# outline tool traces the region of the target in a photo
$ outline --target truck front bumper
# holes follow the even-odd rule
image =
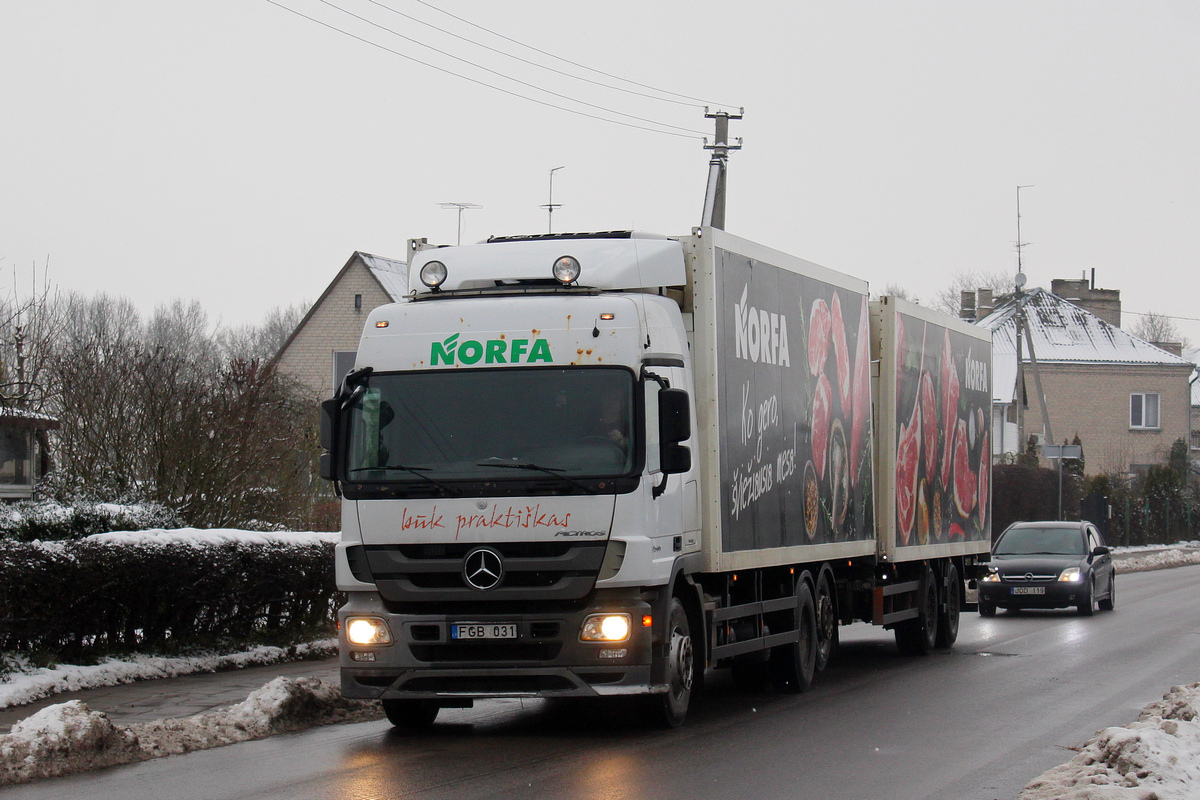
[[[652,681],[652,651],[656,645],[653,625],[643,625],[643,619],[654,615],[653,599],[642,592],[597,592],[583,610],[526,613],[492,613],[402,614],[389,612],[377,594],[352,592],[348,603],[339,611],[341,686],[344,697],[371,699],[438,699],[449,705],[466,700],[494,697],[586,697],[659,693],[668,690],[664,680],[659,686]],[[628,613],[631,623],[629,638],[619,642],[582,642],[579,631],[588,616],[601,614]],[[389,645],[353,645],[346,640],[347,620],[365,617],[384,621],[393,639]],[[516,626],[516,638],[463,640],[452,637],[453,625],[469,624],[484,626]]]

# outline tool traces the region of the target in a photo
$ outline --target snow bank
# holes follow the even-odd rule
[[[1128,559],[1114,560],[1116,571],[1120,573],[1154,570],[1189,565],[1200,564],[1200,549],[1190,550],[1175,547],[1161,549]]]
[[[0,735],[0,786],[215,747],[328,724],[374,720],[383,716],[379,703],[343,699],[337,686],[315,678],[290,679],[278,677],[251,694],[245,701],[229,708],[184,718],[116,726],[102,713],[77,700],[51,706],[14,725],[11,734]]]
[[[1194,800],[1200,793],[1200,682],[1185,686],[1176,686],[1160,701],[1148,705],[1137,720],[1128,727],[1110,727],[1100,732],[1069,762],[1049,770],[1029,784],[1020,794],[1018,800]]]
[[[270,544],[275,543],[290,544],[316,542],[329,542],[336,543],[340,541],[340,533],[300,532],[260,532],[235,529],[210,529],[180,528],[176,529],[152,529],[136,531],[125,531],[95,534],[86,538],[90,541],[131,545],[144,544],[177,545],[181,544],[202,545],[233,543]]]
[[[0,708],[17,706],[60,693],[130,683],[138,681],[267,665],[308,658],[317,658],[337,655],[337,639],[328,639],[286,648],[262,646],[231,654],[178,657],[133,656],[126,660],[108,659],[99,664],[87,666],[61,665],[50,668],[42,668],[26,673],[15,673],[0,678]]]

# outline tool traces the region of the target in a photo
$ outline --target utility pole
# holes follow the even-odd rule
[[[469,210],[482,208],[482,206],[474,203],[457,203],[450,202],[446,203],[440,203],[439,206],[444,209],[457,209],[458,213],[457,224],[457,237],[456,244],[461,245],[462,231],[462,214],[464,210]]]
[[[557,204],[553,203],[553,178],[555,172],[564,168],[564,166],[561,166],[550,169],[549,174],[549,202],[540,207],[548,210],[548,233],[552,233],[552,214],[555,209],[561,207],[561,204]]]
[[[729,151],[741,149],[742,139],[738,137],[735,144],[729,144],[728,123],[730,119],[741,120],[745,110],[741,107],[736,115],[721,111],[711,112],[705,107],[705,118],[715,120],[715,129],[714,142],[710,145],[705,139],[704,148],[712,151],[702,219],[702,224],[723,230],[725,225],[726,191],[726,176]]]
[[[1031,187],[1018,185],[1016,189],[1017,227],[1017,236],[1016,247],[1018,258],[1018,271],[1015,281],[1015,309],[1014,320],[1015,324],[1017,381],[1016,385],[1017,395],[1017,444],[1019,454],[1024,454],[1026,445],[1025,438],[1024,411],[1026,394],[1023,363],[1022,340],[1024,317],[1024,299],[1022,291],[1027,279],[1023,272],[1022,249],[1026,244],[1021,240],[1020,223],[1020,189]]]

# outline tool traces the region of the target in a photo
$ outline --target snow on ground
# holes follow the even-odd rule
[[[1120,573],[1152,570],[1187,565],[1200,564],[1200,541],[1178,543],[1174,545],[1157,545],[1142,547],[1128,547],[1112,548],[1115,555],[1132,552],[1141,554],[1126,558],[1115,560],[1116,571]]]
[[[1099,732],[1067,763],[1050,769],[1027,786],[1017,800],[1193,800],[1200,795],[1200,682],[1185,686],[1176,686],[1161,700],[1146,706],[1137,721],[1126,727],[1111,727]]]
[[[337,655],[337,639],[329,639],[285,648],[262,645],[239,653],[185,657],[132,656],[127,660],[107,659],[100,664],[87,666],[65,665],[14,673],[0,679],[0,709],[17,706],[60,693],[122,684],[145,680],[174,677],[198,673],[213,672]]]
[[[279,676],[254,692],[243,702],[228,708],[184,718],[116,726],[102,713],[77,700],[47,707],[13,726],[10,734],[0,735],[0,786],[173,755],[271,736],[278,733],[301,730],[318,725],[379,719],[384,714],[377,703],[342,698],[339,686],[314,678],[288,679]]]

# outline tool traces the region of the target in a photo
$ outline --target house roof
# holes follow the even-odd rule
[[[360,252],[356,252],[355,256],[359,257],[388,295],[393,302],[400,300],[408,290],[408,265],[404,262]]]
[[[309,320],[330,294],[334,288],[356,262],[362,263],[387,295],[392,302],[398,301],[407,290],[408,274],[408,265],[403,262],[359,251],[355,251],[324,291],[296,326],[274,356],[273,361],[277,362]]]
[[[1038,363],[1079,364],[1111,364],[1189,366],[1190,362],[1111,325],[1090,312],[1042,288],[1035,288],[1022,294],[1022,305]],[[976,323],[993,331],[993,401],[999,403],[1011,403],[1014,396],[1016,384],[1016,294],[1002,297],[992,313]],[[1022,362],[1030,363],[1028,350],[1023,343]]]

